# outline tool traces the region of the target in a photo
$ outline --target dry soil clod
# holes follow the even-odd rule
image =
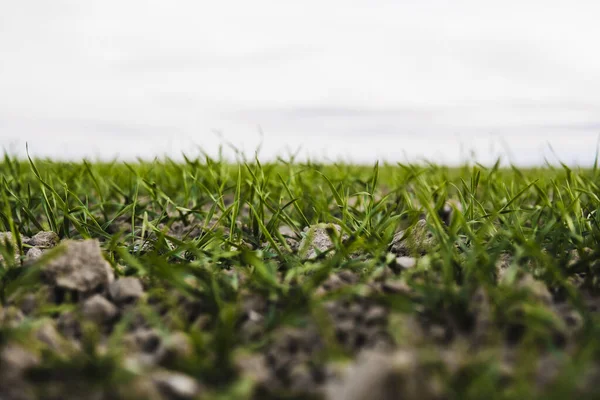
[[[80,241],[68,240],[61,243],[54,251],[56,252],[55,256],[50,258],[42,267],[42,272],[47,282],[51,285],[62,290],[71,291],[75,292],[86,297],[91,294],[105,291],[114,278],[114,274],[110,265],[103,257],[99,242],[98,240],[86,240]]]
[[[328,223],[330,224],[321,223],[305,228],[305,234],[300,243],[298,252],[300,257],[305,260],[309,260],[317,258],[318,254],[334,248],[334,244],[331,237],[335,235],[340,236],[342,229],[339,225]]]
[[[405,230],[399,232],[395,234],[390,245],[390,251],[396,255],[402,257],[411,257],[423,255],[430,251],[437,244],[437,240],[433,234],[428,228],[427,223],[424,219],[420,219],[415,225]]]
[[[116,306],[104,297],[99,294],[97,294],[84,301],[82,312],[85,318],[101,325],[111,322],[116,318],[119,312]]]
[[[117,305],[125,305],[134,303],[144,295],[143,287],[139,279],[131,277],[125,277],[112,282],[109,286],[109,292],[112,299]]]

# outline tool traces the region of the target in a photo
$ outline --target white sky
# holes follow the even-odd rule
[[[0,0],[0,145],[22,155],[27,141],[33,156],[126,158],[197,153],[197,145],[212,154],[226,140],[251,154],[261,140],[263,158],[287,154],[301,147],[304,155],[363,162],[421,160],[455,163],[470,157],[470,151],[475,149],[477,161],[489,162],[501,153],[519,165],[555,161],[550,145],[561,160],[571,164],[591,164],[600,132],[600,54],[598,50],[600,1],[490,1],[392,0],[216,1],[194,0],[165,1],[139,0]]]

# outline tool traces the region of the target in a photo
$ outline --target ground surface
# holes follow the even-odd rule
[[[63,164],[44,161],[20,162],[6,157],[1,167],[0,243],[0,399],[337,399],[594,398],[599,396],[600,360],[599,227],[596,219],[600,177],[596,170],[572,171],[567,168],[530,170],[471,167],[453,170],[432,166],[360,166],[280,163],[264,165],[254,161],[232,165],[210,159],[129,164]]]

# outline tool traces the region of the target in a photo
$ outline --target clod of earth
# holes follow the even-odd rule
[[[201,392],[201,387],[194,379],[184,374],[170,371],[157,371],[152,374],[151,378],[161,393],[169,399],[188,400],[196,398]]]
[[[0,327],[16,327],[20,324],[25,320],[25,316],[23,314],[21,310],[13,306],[9,306],[4,308],[0,308]]]
[[[360,400],[365,399],[394,400],[398,399],[417,400],[442,399],[439,386],[436,385],[435,377],[425,372],[419,361],[416,351],[412,350],[399,350],[394,353],[373,351],[362,353],[354,364],[350,366],[341,381],[331,383],[327,389],[327,400]]]
[[[161,344],[161,345],[157,352],[157,360],[159,364],[165,366],[165,367],[175,365],[179,361],[187,359],[193,355],[194,349],[192,339],[185,332],[178,331],[166,337]]]
[[[331,238],[341,235],[342,228],[336,224],[331,224],[321,223],[305,228],[304,232],[304,236],[299,244],[298,253],[301,258],[305,260],[309,260],[317,258],[318,255],[333,248],[334,244]],[[341,239],[345,239],[348,235],[344,235]],[[332,255],[331,251],[328,255]]]
[[[32,246],[45,249],[55,247],[59,243],[59,239],[58,235],[54,232],[50,231],[43,231],[39,232],[29,239],[24,239],[22,243]]]
[[[98,240],[91,239],[79,241],[69,240],[62,242],[53,252],[53,256],[42,267],[42,271],[45,278],[48,283],[53,286],[64,290],[73,291],[85,295],[106,290],[108,286],[114,279],[114,274],[110,265],[103,257],[101,249]]]
[[[115,319],[119,312],[116,306],[100,294],[96,294],[88,299],[84,302],[82,312],[84,317],[100,325],[107,323]]]
[[[109,285],[109,292],[112,299],[117,305],[129,304],[133,303],[143,296],[144,292],[143,287],[139,279],[131,277],[127,277],[116,280]]]
[[[402,270],[406,270],[414,268],[416,266],[417,262],[416,258],[412,257],[401,256],[396,258],[396,266]]]
[[[66,356],[69,350],[70,345],[60,334],[56,329],[54,321],[48,320],[44,321],[40,327],[36,329],[35,335],[37,340],[54,353],[59,355]]]
[[[26,254],[26,258],[29,260],[34,260],[38,259],[43,256],[43,251],[40,249],[36,247],[33,247],[29,249]]]
[[[37,354],[24,347],[21,345],[9,343],[0,348],[0,399],[21,400],[26,400],[35,399],[33,387],[26,379],[26,371],[41,364],[41,357]]]
[[[20,236],[24,248],[23,251],[25,252],[27,260],[34,260],[40,258],[43,253],[48,249],[55,247],[59,243],[59,238],[57,234],[51,231],[39,231],[37,234],[30,238],[26,236]],[[21,255],[17,242],[11,232],[0,232],[0,244],[4,246],[6,244],[11,245],[15,255],[15,261],[18,262]],[[0,263],[4,257],[0,254]]]
[[[390,251],[398,256],[409,256],[411,257],[423,255],[429,252],[436,246],[438,242],[436,238],[430,230],[425,219],[419,219],[415,225],[407,229],[399,232],[395,234],[390,245]]]

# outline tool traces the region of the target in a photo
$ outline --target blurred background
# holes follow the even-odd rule
[[[0,145],[13,154],[25,155],[25,143],[34,157],[125,159],[199,154],[199,149],[215,155],[220,145],[233,157],[229,144],[251,156],[259,145],[262,160],[298,153],[298,158],[371,163],[378,159],[391,162],[428,160],[453,165],[469,159],[489,164],[502,154],[505,161],[521,165],[538,165],[559,160],[576,166],[593,164],[600,130],[600,54],[596,48],[600,33],[600,1],[485,1],[309,0],[298,2],[267,0],[242,1],[60,0],[0,0]]]

